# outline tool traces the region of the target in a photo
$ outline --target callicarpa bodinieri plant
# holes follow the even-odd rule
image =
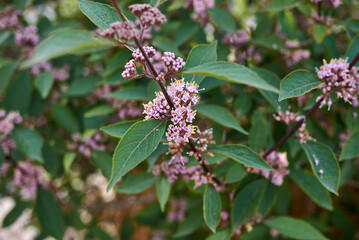
[[[209,240],[226,239],[359,239],[359,115],[359,14],[359,2],[355,0],[157,0],[132,1],[128,0],[80,0],[18,1],[0,1],[0,239],[205,239]]]

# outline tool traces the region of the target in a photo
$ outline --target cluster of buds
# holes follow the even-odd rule
[[[0,110],[0,144],[3,150],[5,155],[8,156],[10,153],[11,149],[15,149],[16,145],[14,141],[10,138],[10,135],[14,128],[16,124],[20,124],[22,121],[22,119],[19,113],[15,112],[11,112],[7,113],[6,112],[5,110]]]
[[[348,102],[354,106],[358,106],[359,80],[359,75],[356,67],[349,68],[349,64],[347,63],[347,59],[343,59],[332,59],[328,64],[324,59],[323,62],[324,64],[317,70],[317,74],[319,78],[324,80],[325,82],[318,87],[322,89],[323,95],[318,97],[317,100],[318,101],[322,99],[321,107],[327,103],[329,110],[332,104],[331,95],[330,97],[331,92],[335,92],[338,98],[342,98],[346,102]]]
[[[215,143],[215,141],[213,139],[213,133],[212,129],[207,129],[209,130],[201,131],[198,127],[196,132],[197,138],[195,141],[198,144],[194,147],[195,149],[195,151],[191,150],[189,154],[189,156],[193,156],[199,161],[203,161],[204,158],[202,157],[208,156],[213,157],[213,153],[207,152],[208,153],[204,153],[207,149],[209,144],[210,145],[214,145]]]
[[[44,61],[46,62],[42,62],[36,65],[31,68],[31,74],[35,76],[38,76],[40,73],[45,72],[50,72],[55,80],[61,82],[67,80],[69,77],[69,65],[66,65],[60,68],[54,68],[50,62]]]
[[[170,119],[173,124],[169,124],[168,131],[166,134],[168,141],[183,142],[188,142],[189,137],[193,134],[195,130],[195,126],[186,123],[192,123],[196,115],[196,111],[192,110],[192,106],[196,105],[199,101],[198,89],[198,85],[194,83],[185,83],[183,79],[174,82],[169,86],[167,87],[167,91],[174,104],[174,109],[171,108],[164,95],[162,92],[158,92],[155,99],[144,105],[144,114],[146,114],[145,118],[146,120],[153,119]]]
[[[326,2],[327,3],[331,6],[335,8],[339,7],[342,3],[341,0],[311,0],[311,2],[318,4],[322,2]]]
[[[20,23],[19,18],[22,14],[21,11],[15,9],[15,7],[11,6],[9,6],[5,8],[0,10],[0,29],[15,29],[19,27],[20,27]]]
[[[117,99],[107,96],[105,96],[113,91],[118,90],[120,89],[117,87],[113,87],[107,84],[106,84],[101,87],[102,88],[97,88],[94,92],[90,94],[87,98],[89,102],[94,103],[98,101],[99,100],[103,100],[105,101],[115,109],[116,109],[117,115],[115,119],[113,120],[117,121],[118,119],[122,120],[123,119],[130,118],[132,119],[137,117],[141,115],[142,111],[138,106],[136,101],[127,100],[123,100]]]
[[[185,217],[185,210],[187,203],[186,199],[182,198],[178,198],[180,199],[171,199],[170,201],[171,205],[171,209],[168,213],[167,218],[170,222],[181,222]]]
[[[176,58],[174,53],[165,51],[163,55],[157,51],[151,46],[144,46],[143,49],[151,62],[154,63],[155,69],[159,76],[155,76],[155,72],[154,74],[147,65],[145,57],[139,49],[134,50],[132,54],[133,58],[125,65],[125,69],[122,74],[123,78],[130,79],[137,77],[141,77],[143,75],[138,75],[136,69],[136,62],[142,64],[144,71],[144,75],[159,81],[170,76],[178,73],[185,65],[184,60],[180,57]]]
[[[139,38],[140,40],[147,39],[151,37],[151,27],[155,26],[159,26],[167,22],[165,15],[161,13],[158,9],[148,4],[134,4],[129,6],[130,11],[137,17],[138,24],[140,25],[140,29],[136,28],[136,26],[133,22],[129,21],[117,22],[112,23],[109,28],[103,31],[99,30],[98,33],[102,36],[111,39],[116,38],[124,40],[128,45],[128,41],[134,40],[135,38]]]
[[[236,48],[241,48],[250,41],[250,37],[246,30],[244,30],[240,29],[236,31],[236,33],[226,33],[222,40],[223,43],[230,45]]]
[[[159,10],[160,9],[155,8],[148,4],[134,4],[129,6],[130,11],[140,20],[141,25],[145,28],[149,28],[153,26],[159,26],[167,22],[165,15],[162,14]]]
[[[285,44],[290,50],[281,50],[281,54],[283,55],[284,61],[287,67],[290,67],[300,62],[301,61],[308,59],[310,56],[310,52],[311,51],[307,50],[300,49],[300,45],[298,41],[296,40],[287,40],[286,39]]]
[[[287,170],[289,163],[287,159],[287,155],[286,152],[282,153],[276,152],[273,151],[266,159],[268,164],[274,169],[273,171],[263,170],[258,169],[249,167],[246,167],[246,168],[248,172],[261,175],[268,179],[270,176],[271,178],[271,182],[275,185],[279,186],[282,185],[284,177],[289,174],[289,170]]]
[[[223,37],[222,42],[230,46],[230,50],[231,52],[228,58],[229,61],[234,61],[243,64],[247,61],[261,62],[262,61],[262,57],[258,50],[257,51],[254,45],[247,46],[247,42],[248,44],[250,40],[250,35],[244,30],[240,29],[233,33],[228,33]]]
[[[84,139],[82,135],[79,133],[77,133],[72,135],[72,143],[68,144],[68,148],[73,151],[75,151],[81,153],[87,157],[90,157],[91,155],[92,150],[95,150],[104,151],[107,147],[103,144],[101,135],[100,133],[96,133]]]
[[[304,119],[305,120],[305,116],[301,115],[299,115],[296,113],[291,112],[288,110],[284,112],[280,111],[278,111],[278,115],[273,115],[273,116],[276,121],[283,122],[287,125],[289,126],[290,124],[294,122],[298,122]],[[310,136],[308,131],[307,131],[305,122],[304,120],[303,122],[298,130],[299,131],[298,138],[301,144],[305,143],[308,141],[312,140],[314,139]]]
[[[200,22],[202,26],[206,25],[209,22],[210,18],[208,12],[207,14],[207,9],[216,7],[215,6],[215,1],[213,0],[187,0],[185,6],[185,8],[190,8],[192,7],[194,11],[192,15],[192,18],[195,20]]]
[[[34,50],[38,43],[40,39],[39,35],[38,34],[38,30],[36,26],[28,26],[22,28],[16,32],[15,36],[15,40],[16,42],[24,51],[26,58],[30,58],[33,54]]]
[[[19,162],[15,171],[14,176],[14,184],[19,187],[20,187],[23,194],[32,198],[35,198],[39,185],[42,184],[43,180],[43,170],[39,166],[33,165],[27,162]]]
[[[188,157],[183,156],[179,154],[177,154],[172,156],[170,161],[165,161],[163,162],[159,165],[155,165],[152,170],[152,173],[156,176],[157,176],[162,172],[165,174],[168,179],[169,182],[171,183],[175,182],[181,175],[185,180],[189,180],[190,178],[188,170],[188,168],[186,165],[188,162]]]

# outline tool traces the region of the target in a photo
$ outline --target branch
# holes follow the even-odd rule
[[[295,132],[299,129],[306,119],[307,119],[319,108],[321,104],[324,100],[325,99],[325,95],[323,95],[311,109],[306,113],[305,118],[299,121],[294,127],[290,128],[286,134],[271,148],[265,152],[265,153],[263,156],[264,159],[268,157],[269,155],[270,154],[277,149],[289,138],[294,135]],[[350,62],[349,67],[349,71],[359,60],[359,52],[354,59]]]
[[[156,81],[165,97],[167,101],[171,108],[171,109],[175,109],[173,102],[168,93],[161,80],[157,79],[158,75],[153,65],[148,56],[143,48],[141,41],[136,37],[134,39],[136,45],[141,52],[145,59],[147,65],[155,78],[154,80]],[[123,21],[127,21],[117,3],[116,0],[110,0]],[[197,154],[197,156],[201,166],[206,173],[210,173],[210,171],[205,164],[201,156]],[[189,140],[189,144],[191,148],[194,152],[197,152],[195,148],[194,144],[190,138]],[[220,181],[214,177],[212,179],[219,185],[221,185]]]

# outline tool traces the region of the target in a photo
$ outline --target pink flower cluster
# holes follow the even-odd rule
[[[335,92],[338,98],[344,99],[344,101],[354,105],[354,106],[358,106],[359,80],[359,75],[356,67],[349,68],[349,64],[347,63],[347,59],[332,59],[328,64],[324,59],[323,62],[324,64],[317,70],[317,74],[319,78],[325,80],[323,84],[318,87],[322,89],[323,95],[318,97],[317,100],[318,102],[323,96],[324,98],[321,105],[322,107],[326,102],[328,105],[328,109],[332,106],[332,101],[330,95],[331,92]]]
[[[166,99],[162,92],[157,93],[155,99],[144,105],[144,114],[146,114],[145,118],[146,120],[153,119],[161,119],[170,118],[173,124],[169,124],[168,131],[166,134],[168,141],[183,142],[188,142],[188,138],[194,133],[195,127],[192,125],[186,123],[192,123],[196,115],[196,111],[192,110],[192,106],[198,104],[199,100],[198,89],[198,85],[194,83],[185,83],[183,79],[171,83],[171,85],[167,87],[167,91],[174,104],[175,109],[171,109]]]
[[[132,55],[134,59],[132,59],[125,65],[125,69],[122,74],[123,78],[130,79],[141,76],[137,75],[136,66],[136,62],[140,63],[144,68],[144,74],[151,78],[155,79],[158,81],[165,78],[178,73],[185,65],[184,60],[180,57],[175,58],[175,54],[171,52],[164,52],[163,56],[159,51],[157,51],[151,46],[144,46],[143,49],[151,62],[154,63],[155,69],[158,74],[157,78],[149,68],[146,63],[145,58],[139,48],[133,51]]]
[[[69,65],[66,65],[60,68],[54,68],[50,62],[44,61],[46,62],[42,62],[36,65],[31,68],[31,74],[35,76],[37,76],[42,72],[50,72],[55,80],[58,81],[64,81],[68,79],[69,77]]]
[[[137,37],[138,31],[135,27],[134,23],[129,21],[125,21],[127,22],[115,22],[111,24],[109,28],[99,32],[100,35],[107,38],[112,39],[116,36],[121,39],[127,41],[133,40]]]
[[[106,147],[102,141],[102,138],[100,133],[96,133],[85,139],[83,139],[82,135],[79,133],[77,133],[72,135],[72,143],[68,144],[68,148],[73,151],[75,151],[81,153],[87,157],[90,157],[91,155],[92,150],[96,150],[103,151],[107,148]]]
[[[240,29],[236,31],[236,33],[226,33],[222,40],[223,43],[231,45],[235,47],[236,48],[240,48],[242,47],[250,41],[250,37],[247,31]]]
[[[11,6],[9,6],[5,8],[0,10],[0,29],[15,29],[19,27],[20,27],[20,22],[18,18],[22,15],[21,11],[15,9],[15,7]]]
[[[165,15],[162,14],[159,10],[160,9],[155,8],[148,4],[133,4],[129,6],[130,11],[135,15],[137,16],[144,28],[148,28],[154,26],[159,26],[167,22]]]
[[[285,63],[287,67],[290,67],[299,62],[309,58],[310,56],[310,51],[306,50],[300,49],[300,45],[298,41],[296,40],[287,40],[286,39],[285,44],[290,50],[281,50]]]
[[[166,175],[168,179],[171,183],[176,181],[180,176],[186,181],[194,180],[196,188],[203,184],[208,183],[214,184],[215,187],[218,187],[216,183],[213,180],[214,175],[208,173],[206,174],[200,166],[195,166],[187,167],[186,165],[188,162],[188,157],[183,155],[183,151],[185,142],[169,142],[170,149],[169,147],[168,153],[173,154],[169,162],[165,161],[159,165],[155,165],[152,170],[153,174],[157,176],[162,172]],[[204,156],[214,156],[210,153],[202,153],[207,150],[208,144],[214,144],[212,130],[207,130],[202,132],[198,129],[197,131],[198,137],[196,141],[198,145],[195,146],[196,152],[192,150],[189,152],[189,156],[195,156],[199,160],[204,162]]]
[[[296,113],[290,112],[288,109],[286,112],[278,111],[278,115],[275,115],[273,116],[275,120],[282,122],[289,126],[290,124],[294,122],[298,122],[302,120],[303,119],[305,120],[305,116],[299,115]],[[304,120],[303,122],[298,130],[299,132],[298,137],[301,144],[305,143],[310,140],[312,140],[314,139],[310,136],[308,131],[307,131],[305,122]]]
[[[22,121],[22,119],[19,113],[15,112],[11,112],[7,113],[6,112],[5,110],[0,110],[0,144],[3,150],[5,155],[8,156],[10,153],[11,149],[15,149],[16,145],[14,141],[10,138],[10,135],[14,128],[16,124],[20,124]]]
[[[183,198],[178,198],[180,199],[170,199],[171,206],[171,210],[168,212],[167,219],[171,222],[181,222],[185,217],[185,209],[187,204],[187,200]]]
[[[116,22],[112,23],[109,28],[102,31],[99,29],[97,33],[106,38],[112,39],[116,36],[121,39],[127,42],[133,40],[137,37],[142,41],[144,39],[149,39],[151,36],[151,27],[155,26],[159,26],[167,22],[166,17],[157,9],[148,4],[134,4],[129,6],[129,8],[133,14],[137,16],[137,22],[140,26],[140,30],[136,28],[136,26],[132,21]]]
[[[88,101],[92,103],[94,103],[98,100],[104,100],[114,108],[117,112],[117,118],[113,120],[117,121],[119,119],[121,120],[127,118],[135,118],[141,115],[142,111],[138,106],[136,101],[124,100],[115,99],[104,95],[111,93],[112,91],[119,90],[118,86],[114,88],[107,84],[106,84],[99,88],[97,89],[87,97]]]
[[[19,187],[20,187],[22,191],[25,196],[29,196],[33,198],[36,196],[37,191],[39,184],[42,184],[43,180],[42,176],[43,172],[41,168],[37,166],[31,164],[27,162],[19,162],[15,171],[14,176],[14,184]]]
[[[310,1],[317,4],[321,2],[326,2],[331,5],[331,6],[335,8],[339,7],[342,3],[341,0],[312,0]]]
[[[214,8],[215,6],[215,1],[213,0],[187,0],[185,6],[185,8],[189,8],[193,7],[194,13],[192,14],[192,18],[195,20],[200,22],[202,26],[203,26],[209,22],[210,18],[206,10],[209,8]]]
[[[15,39],[17,44],[22,47],[31,49],[35,47],[38,43],[40,39],[39,35],[38,34],[38,30],[36,26],[27,26],[16,32]]]
[[[286,152],[282,153],[277,152],[273,152],[266,158],[267,162],[274,170],[272,171],[256,169],[255,168],[247,167],[246,168],[248,172],[261,175],[267,178],[271,177],[271,182],[275,185],[279,186],[282,185],[284,177],[289,174],[289,170],[287,170],[289,163],[287,159],[287,155]]]

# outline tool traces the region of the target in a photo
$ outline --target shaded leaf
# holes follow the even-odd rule
[[[327,146],[321,143],[317,142],[310,141],[305,144],[302,144],[302,146],[312,167],[314,173],[324,187],[335,194],[338,195],[337,191],[340,177],[340,170],[339,165],[335,156],[332,150]]]
[[[162,212],[164,211],[166,203],[167,203],[170,193],[171,185],[167,178],[162,176],[157,182],[156,185],[156,191],[157,197],[159,201]]]
[[[270,227],[274,229],[280,233],[286,236],[297,239],[316,240],[327,239],[326,237],[321,234],[321,233],[309,224],[304,221],[297,219],[296,219],[289,217],[278,217],[273,219],[265,221],[265,224]]]
[[[348,138],[344,144],[344,145],[339,158],[340,161],[347,159],[351,159],[359,155],[359,131],[357,130],[350,135],[349,140]]]
[[[41,73],[36,77],[35,82],[35,86],[38,91],[43,99],[46,99],[50,92],[53,85],[54,81],[52,74],[48,72],[43,72],[45,73]]]
[[[297,97],[303,95],[308,92],[318,87],[322,82],[318,80],[317,76],[306,70],[295,70],[289,74],[281,81],[280,86],[279,101],[281,101],[288,98]]]
[[[241,65],[235,63],[218,61],[216,62],[208,63],[186,69],[183,73],[188,74],[186,73],[193,74],[199,74],[205,76],[209,76],[235,83],[242,84],[274,92],[279,92],[279,90],[271,85],[267,83],[254,72],[251,70]]]
[[[111,179],[107,188],[108,190],[115,185],[118,180],[124,175],[136,166],[151,154],[157,147],[164,133],[166,125],[164,121],[156,120],[150,120],[146,121],[141,121],[136,123],[129,128],[121,139],[119,143],[116,148],[113,158],[112,172]]]
[[[244,134],[248,134],[238,123],[234,117],[229,111],[222,107],[215,105],[199,105],[194,108],[201,114],[209,118],[214,121],[215,121],[224,126],[227,127],[234,129]]]
[[[30,158],[42,163],[44,162],[42,155],[43,139],[40,134],[36,131],[23,128],[17,128],[12,132],[12,137],[16,143],[17,147]]]
[[[216,232],[216,228],[220,222],[221,202],[220,194],[218,192],[212,184],[206,184],[206,185],[203,197],[203,207],[204,219],[207,225],[211,230],[212,232]]]
[[[249,147],[242,145],[236,144],[238,145],[225,145],[215,146],[212,150],[232,159],[242,164],[244,164],[250,167],[251,167],[263,170],[273,170],[266,162],[263,158],[256,153],[252,151]]]
[[[125,133],[136,121],[123,121],[121,122],[105,126],[101,128],[101,130],[110,135],[114,137],[121,138]]]
[[[116,190],[118,193],[133,194],[137,194],[150,187],[157,182],[158,178],[151,173],[138,173],[140,174],[133,175],[126,177],[126,178]]]

